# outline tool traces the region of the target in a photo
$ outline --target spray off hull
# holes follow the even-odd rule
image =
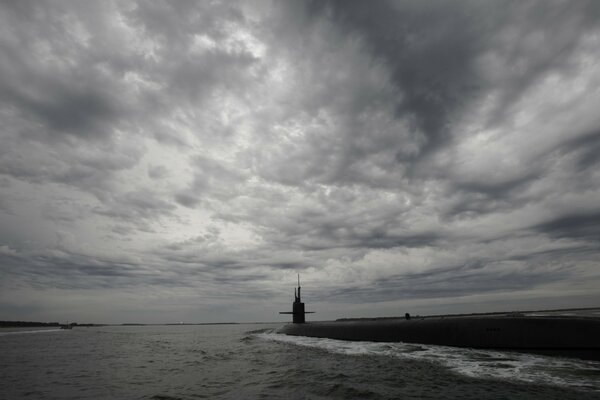
[[[300,324],[289,324],[278,330],[282,334],[356,341],[395,342],[415,343],[486,349],[497,349],[579,357],[587,359],[600,360],[600,319],[593,318],[521,317],[497,316],[495,317],[461,317],[405,319],[359,320],[349,321],[315,322]]]

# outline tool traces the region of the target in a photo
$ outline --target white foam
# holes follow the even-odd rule
[[[295,345],[322,349],[333,353],[357,356],[364,355],[375,355],[433,362],[444,366],[457,373],[470,377],[509,380],[541,384],[575,387],[583,387],[587,390],[600,391],[600,382],[596,377],[600,376],[600,362],[563,358],[541,356],[521,353],[417,344],[395,343],[359,342],[296,336],[272,333],[261,333],[254,336],[267,340],[288,343]]]

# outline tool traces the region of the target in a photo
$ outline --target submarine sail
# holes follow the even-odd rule
[[[305,311],[305,304],[301,300],[301,290],[299,274],[298,275],[298,286],[295,290],[294,299],[292,306],[292,312],[280,312],[280,314],[292,314],[293,318],[293,323],[305,323],[305,314],[315,313],[311,311]]]

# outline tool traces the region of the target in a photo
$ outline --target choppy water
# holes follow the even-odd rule
[[[77,328],[70,330],[0,332],[0,398],[11,399],[29,398],[60,399],[191,399],[204,398],[227,399],[427,399],[600,399],[600,363],[574,359],[546,357],[515,353],[396,343],[347,342],[334,340],[285,336],[275,333],[276,325],[223,325],[219,326],[164,326]]]

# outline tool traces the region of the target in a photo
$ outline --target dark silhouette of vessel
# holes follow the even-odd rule
[[[292,312],[280,312],[280,314],[292,314],[293,318],[293,323],[297,324],[298,323],[305,323],[305,314],[310,313],[315,313],[310,311],[305,311],[305,304],[301,300],[301,293],[300,278],[298,273],[298,284],[297,291],[295,288],[294,301],[292,306]]]
[[[312,322],[306,323],[304,317],[304,303],[300,303],[299,286],[298,293],[295,297],[293,313],[293,323],[283,326],[278,332],[289,335],[315,337],[354,341],[399,342],[464,347],[483,349],[496,349],[561,356],[575,357],[600,361],[600,319],[593,317],[569,316],[530,316],[513,313],[486,315],[422,317],[412,317],[407,313],[404,318],[382,318]]]

